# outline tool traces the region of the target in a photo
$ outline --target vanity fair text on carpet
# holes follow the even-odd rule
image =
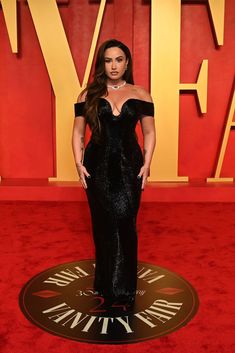
[[[72,329],[77,328],[83,332],[88,332],[94,325],[100,334],[107,334],[110,327],[114,322],[119,323],[126,333],[133,333],[134,331],[130,324],[128,315],[117,317],[94,316],[86,313],[80,312],[73,308],[65,302],[44,310],[42,312],[49,319],[60,325],[69,327]],[[160,324],[164,324],[173,317],[174,317],[181,308],[183,304],[182,302],[169,302],[163,299],[157,299],[148,307],[142,311],[132,314],[137,320],[141,320],[144,324],[151,328],[155,327]],[[68,269],[58,272],[44,280],[44,283],[52,284],[58,287],[64,287],[68,286],[75,281],[78,281],[86,277],[93,276],[79,266],[75,266],[74,269]],[[144,267],[143,267],[138,270],[138,278],[151,285],[165,277],[165,275]],[[79,296],[85,295],[83,296],[95,295],[90,288],[88,291],[79,290]],[[101,305],[96,305],[96,309]]]

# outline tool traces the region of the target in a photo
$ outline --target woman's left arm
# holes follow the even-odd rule
[[[139,177],[143,176],[142,181],[142,190],[144,190],[144,187],[147,181],[148,176],[150,176],[150,167],[152,158],[156,143],[155,122],[155,120],[153,116],[149,116],[145,115],[147,116],[142,116],[142,118],[140,119],[143,136],[144,143],[143,150],[144,163],[139,173],[138,177]],[[140,98],[147,102],[152,102],[152,99],[150,95],[146,90],[141,87],[138,87],[138,92],[140,96]]]
[[[144,142],[143,151],[144,163],[140,171],[139,176],[143,176],[142,181],[142,191],[147,181],[147,179],[150,174],[150,167],[152,158],[156,143],[155,122],[153,117],[149,116],[143,116],[141,120],[141,125],[143,136]]]

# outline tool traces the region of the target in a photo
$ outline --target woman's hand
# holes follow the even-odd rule
[[[150,168],[147,166],[143,165],[140,170],[139,174],[138,174],[137,178],[141,178],[142,176],[142,182],[141,189],[144,190],[144,187],[147,181],[148,176],[150,176]]]
[[[85,176],[89,178],[92,176],[87,172],[86,167],[81,164],[76,164],[77,169],[79,176],[80,182],[81,180],[82,185],[85,189],[87,188],[87,184],[85,178]]]

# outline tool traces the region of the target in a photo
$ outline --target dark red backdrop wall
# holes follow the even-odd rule
[[[18,6],[18,22],[19,54],[12,54],[2,11],[0,7],[0,175],[4,178],[47,178],[54,175],[54,167],[56,163],[54,157],[55,130],[54,125],[54,97],[45,65],[28,6],[25,1],[19,1]],[[181,82],[195,82],[201,61],[205,58],[209,60],[208,111],[204,117],[199,116],[197,109],[194,94],[182,94],[180,100],[180,134],[179,157],[179,175],[187,175],[191,178],[203,178],[213,175],[215,165],[226,119],[232,91],[234,70],[235,32],[235,5],[233,0],[226,0],[225,19],[225,35],[224,46],[217,48],[214,43],[213,36],[206,5],[200,2],[196,4],[188,2],[182,4],[181,69]],[[150,1],[134,0],[114,0],[107,3],[98,44],[109,38],[115,37],[125,42],[130,48],[133,54],[135,82],[149,89],[150,85]],[[83,76],[93,33],[99,2],[84,0],[58,1],[59,9],[80,80]],[[235,137],[231,132],[222,175],[235,176]],[[137,131],[140,135],[140,126]]]

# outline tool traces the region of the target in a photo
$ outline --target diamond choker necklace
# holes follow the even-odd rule
[[[125,86],[126,82],[125,80],[122,84],[118,85],[108,85],[106,86],[115,90],[117,90],[124,86]]]

